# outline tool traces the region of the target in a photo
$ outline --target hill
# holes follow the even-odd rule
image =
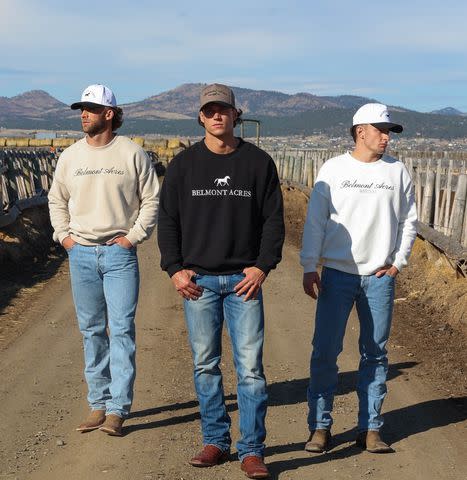
[[[285,117],[255,116],[255,118],[261,121],[261,136],[277,136],[322,134],[332,137],[345,136],[349,135],[349,128],[355,109],[329,108],[321,110],[311,110],[292,116]],[[404,131],[399,137],[414,137],[447,139],[462,138],[467,136],[467,119],[463,117],[448,116],[429,114],[406,110],[391,110],[393,120],[404,125]],[[140,119],[127,119],[122,129],[122,133],[129,133],[138,132],[142,134],[155,132],[165,135],[200,136],[204,132],[195,120],[155,120],[151,121]],[[254,135],[253,126],[249,129],[250,135]]]
[[[38,118],[45,115],[46,116],[53,115],[62,116],[66,114],[69,107],[65,104],[56,99],[43,90],[33,90],[16,96],[11,98],[5,97],[0,97],[0,122],[4,118]]]
[[[307,93],[288,94],[280,92],[232,87],[237,99],[237,106],[244,111],[244,118],[255,118],[261,121],[262,136],[309,135],[317,133],[332,136],[347,135],[348,127],[355,110],[363,104],[377,100],[363,97],[347,95],[337,96],[318,96]],[[204,85],[200,83],[189,83],[147,98],[141,101],[122,105],[124,112],[124,125],[121,131],[127,134],[159,133],[165,135],[177,135],[192,136],[201,135],[202,131],[195,120],[198,113],[199,94]],[[79,130],[80,126],[79,116],[66,105],[42,90],[35,90],[10,98],[0,96],[0,126],[9,128]],[[405,126],[403,136],[409,137],[418,136],[447,139],[465,137],[467,133],[467,120],[462,113],[450,108],[430,113],[415,112],[402,107],[390,107],[394,120],[399,121]]]
[[[460,111],[459,110],[452,107],[448,107],[441,109],[433,111],[429,113],[442,115],[457,116],[467,116],[467,114]]]
[[[242,109],[244,113],[251,115],[258,115],[275,117],[288,116],[311,110],[321,110],[327,108],[352,108],[371,101],[369,98],[351,96],[329,97],[321,97],[307,93],[299,93],[291,95],[276,91],[256,90],[236,87],[232,87],[236,98],[237,107]],[[167,113],[175,114],[185,118],[197,118],[200,93],[205,84],[197,83],[191,83],[182,85],[174,89],[148,98],[142,101],[124,105],[128,118],[143,118],[147,119],[151,116],[164,114],[158,118],[168,118]]]

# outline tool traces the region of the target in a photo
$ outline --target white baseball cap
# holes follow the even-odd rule
[[[94,107],[100,106],[117,107],[116,98],[111,89],[101,84],[94,84],[89,86],[83,91],[80,102],[76,102],[71,105],[71,109],[75,110],[79,109],[83,106]]]
[[[391,132],[400,133],[404,130],[401,125],[391,122],[389,112],[387,106],[379,103],[368,103],[359,108],[353,117],[353,126],[365,124],[370,124],[377,127],[388,128]]]

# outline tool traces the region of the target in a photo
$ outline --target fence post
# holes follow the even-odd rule
[[[42,188],[41,184],[40,171],[41,170],[40,165],[40,156],[35,152],[33,152],[32,169],[32,179],[34,187],[34,192],[39,192]]]
[[[297,152],[297,156],[295,158],[294,170],[293,181],[297,183],[301,183],[302,163],[302,157],[299,152]]]
[[[436,230],[440,230],[440,226],[439,222],[440,216],[440,207],[441,187],[442,165],[442,161],[440,157],[437,161],[437,166],[435,182],[435,210],[434,215],[433,226]]]
[[[461,242],[462,236],[462,230],[466,206],[467,184],[467,174],[460,174],[459,177],[453,204],[453,208],[451,217],[450,226],[452,225],[452,238],[456,241]]]
[[[279,172],[279,176],[282,180],[283,176],[284,166],[284,162],[285,154],[283,157],[282,152],[282,151],[278,151],[277,154],[278,161],[279,163],[278,168]]]
[[[304,184],[304,179],[305,159],[305,153],[306,152],[302,151],[300,153],[300,162],[299,166],[300,166],[298,174],[298,183],[303,184]]]
[[[10,204],[18,199],[18,195],[16,183],[14,180],[15,176],[16,170],[14,159],[9,155],[7,155],[7,159],[6,164],[7,162],[8,169],[6,173],[6,180],[8,196]]]
[[[453,158],[452,157],[449,161],[448,173],[447,174],[446,195],[446,199],[444,217],[444,234],[449,236],[451,232],[449,227],[450,219],[451,202],[452,192],[451,193],[452,185]]]
[[[427,163],[427,167],[424,190],[421,217],[421,221],[426,224],[432,226],[433,222],[433,197],[435,182],[435,172],[431,168],[431,160]]]
[[[317,162],[317,173],[320,170],[324,162],[324,152],[322,151],[320,151],[318,155]]]
[[[306,185],[311,189],[314,185],[313,166],[313,157],[310,152],[308,156],[307,163],[308,168],[307,170]]]
[[[419,162],[418,161],[416,166],[415,185],[415,190],[416,200],[417,214],[418,218],[421,218],[422,202],[422,186],[421,167]]]
[[[283,177],[281,177],[285,180],[288,180],[289,162],[289,157],[285,155],[285,151],[284,153],[284,160]]]

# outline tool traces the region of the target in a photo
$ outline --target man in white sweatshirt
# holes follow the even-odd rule
[[[155,226],[157,213],[159,184],[152,164],[143,149],[125,137],[119,136],[114,132],[122,125],[122,113],[110,88],[103,85],[91,85],[84,90],[80,101],[71,105],[72,110],[81,109],[81,125],[86,136],[64,151],[59,158],[49,196],[49,209],[55,240],[61,243],[68,253],[72,289],[79,328],[83,336],[85,367],[84,371],[88,389],[88,401],[91,411],[86,420],[76,430],[83,432],[99,429],[110,435],[121,436],[123,422],[129,413],[133,398],[133,386],[135,378],[135,326],[134,322],[139,290],[139,276],[136,245],[149,237]]]
[[[416,210],[411,179],[403,163],[385,154],[391,132],[400,133],[403,126],[391,122],[386,105],[371,103],[361,107],[354,116],[351,131],[355,144],[354,151],[330,159],[321,168],[311,195],[304,230],[301,261],[304,270],[303,287],[306,294],[318,299],[310,369],[308,396],[309,411],[308,422],[310,433],[305,449],[311,452],[323,452],[330,448],[333,400],[337,382],[337,358],[342,349],[345,330],[350,311],[355,303],[360,324],[359,348],[361,356],[358,374],[357,390],[359,402],[357,445],[375,454],[393,451],[381,438],[379,431],[383,424],[381,409],[386,392],[386,380],[388,365],[386,346],[389,335],[393,309],[395,277],[407,262],[416,234]],[[323,266],[321,278],[317,270],[318,262]]]

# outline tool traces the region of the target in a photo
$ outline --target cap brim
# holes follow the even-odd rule
[[[400,133],[404,130],[403,129],[402,125],[397,124],[389,122],[383,122],[379,123],[373,123],[371,124],[377,128],[385,128],[389,129],[389,131],[396,133]]]
[[[104,105],[99,104],[91,102],[75,102],[69,107],[73,110],[76,110],[81,108],[84,107],[94,108],[103,107]]]
[[[234,108],[236,107],[228,103],[220,101],[209,101],[200,106],[199,110],[201,111],[206,105],[213,104],[217,104],[228,107],[236,109]]]

